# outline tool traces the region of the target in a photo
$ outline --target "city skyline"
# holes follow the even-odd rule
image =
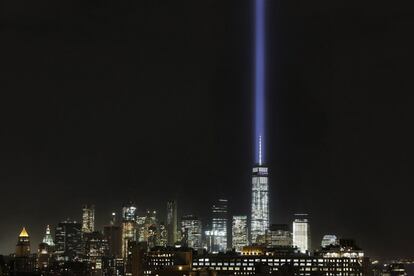
[[[45,0],[39,3],[23,2],[24,9],[8,2],[0,16],[3,36],[1,73],[1,113],[3,121],[0,137],[0,175],[3,197],[0,203],[0,253],[8,254],[15,246],[15,237],[26,225],[35,246],[41,242],[47,225],[55,226],[68,218],[81,222],[83,205],[92,203],[96,209],[88,215],[100,230],[110,221],[112,212],[120,213],[123,205],[134,200],[139,211],[157,210],[166,224],[166,201],[176,200],[180,216],[193,215],[209,223],[212,203],[219,198],[227,198],[230,215],[250,215],[251,171],[257,157],[251,145],[257,145],[254,124],[254,61],[252,1],[197,3],[167,3],[161,6],[143,1],[126,6],[104,3],[68,7],[63,3],[50,3]],[[310,213],[312,238],[318,245],[325,234],[355,238],[368,255],[376,257],[411,257],[413,223],[409,221],[412,174],[413,135],[409,127],[412,115],[410,100],[396,93],[410,91],[410,62],[412,43],[407,37],[412,23],[404,15],[405,9],[401,7],[390,8],[380,3],[374,9],[364,2],[357,5],[319,2],[299,4],[287,1],[267,1],[266,46],[266,117],[266,164],[270,172],[270,224],[291,224],[295,213]],[[404,227],[388,228],[392,221],[401,221]],[[383,18],[392,18],[395,13],[399,19],[392,19],[384,26]]]

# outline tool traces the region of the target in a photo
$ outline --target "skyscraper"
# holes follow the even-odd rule
[[[167,235],[168,245],[173,246],[177,241],[177,206],[176,201],[172,200],[171,200],[167,202],[167,226],[166,224]]]
[[[16,245],[16,257],[27,257],[29,256],[31,251],[30,246],[30,238],[24,226],[19,236],[18,237],[18,241]]]
[[[228,210],[228,199],[219,199],[212,205],[212,225],[213,241],[213,245],[212,252],[225,252],[227,249],[227,232]]]
[[[269,199],[268,172],[268,168],[262,164],[261,139],[260,137],[259,142],[259,151],[258,164],[253,167],[252,174],[252,191],[251,214],[251,243],[256,244],[259,240],[263,240],[267,230],[269,226]]]
[[[136,209],[137,209],[134,203],[130,201],[128,204],[124,205],[122,211],[122,219],[125,221],[135,221],[136,219]]]
[[[68,220],[62,222],[58,224],[55,230],[55,252],[58,258],[59,259],[72,260],[79,256],[84,254],[84,246],[82,238],[82,224],[75,221]]]
[[[271,247],[292,247],[293,241],[292,233],[290,230],[288,225],[284,224],[271,224],[266,234],[266,246]]]
[[[202,226],[201,222],[197,217],[193,216],[189,215],[191,216],[183,216],[181,220],[181,231],[183,236],[182,238],[182,242],[184,245],[194,249],[198,249],[202,247]]]
[[[243,248],[243,247],[248,245],[248,227],[247,216],[233,216],[232,223],[232,248],[237,252],[241,252]]]
[[[86,205],[83,207],[82,222],[82,232],[85,233],[89,233],[94,232],[95,220],[95,209],[94,205]]]
[[[42,242],[46,244],[51,247],[55,246],[54,245],[54,242],[51,234],[50,227],[51,226],[47,225],[46,230],[46,232]]]
[[[293,222],[293,246],[297,247],[302,253],[304,253],[310,250],[310,243],[311,245],[310,236],[310,227],[307,214],[295,214],[295,218]]]

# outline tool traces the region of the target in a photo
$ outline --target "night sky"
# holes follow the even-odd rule
[[[46,224],[54,225],[69,217],[80,221],[82,204],[96,204],[98,228],[108,222],[111,210],[119,211],[123,203],[133,199],[141,211],[151,207],[158,210],[163,221],[167,199],[178,199],[179,215],[196,214],[207,221],[213,199],[228,197],[232,214],[248,214],[250,201],[250,172],[253,160],[253,2],[245,0],[166,1],[154,0],[117,1],[101,0],[84,1],[78,0],[2,1],[0,8],[0,92],[0,254],[13,252],[21,226],[27,226],[35,250],[43,235]],[[311,216],[313,246],[319,245],[322,234],[336,234],[341,237],[355,238],[371,257],[387,257],[412,256],[414,221],[412,217],[414,146],[413,118],[414,10],[409,7],[383,1],[329,1],[267,0],[267,162],[271,171],[271,220],[275,223],[291,223],[294,212],[308,212]]]

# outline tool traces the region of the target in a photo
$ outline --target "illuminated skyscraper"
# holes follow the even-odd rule
[[[85,233],[89,233],[94,232],[95,220],[95,209],[94,205],[86,205],[83,207],[82,222],[82,232]]]
[[[176,201],[172,200],[167,202],[167,223],[166,227],[168,239],[168,245],[173,246],[177,241],[177,213],[177,206]]]
[[[202,248],[202,226],[201,222],[197,217],[193,216],[184,216],[181,220],[181,231],[183,236],[182,238],[182,244],[191,248],[196,249]]]
[[[137,240],[136,239],[136,223],[137,222],[133,221],[124,220],[122,224],[122,237],[121,235],[122,241],[122,257],[125,261],[126,260],[128,256],[128,246],[129,242]]]
[[[309,222],[307,216],[307,214],[295,214],[295,219],[293,223],[293,246],[297,247],[302,253],[304,253],[310,250],[310,227]]]
[[[219,199],[213,204],[212,209],[212,223],[213,241],[212,252],[227,252],[227,232],[228,210],[228,199]]]
[[[232,223],[232,248],[237,252],[241,252],[243,248],[243,247],[248,245],[248,225],[247,216],[233,216]]]
[[[18,241],[16,245],[16,257],[29,257],[31,251],[30,246],[30,238],[24,226],[19,236],[18,237]]]
[[[124,205],[124,206],[122,210],[122,219],[125,221],[135,221],[136,219],[136,209],[137,209],[134,203],[132,202],[127,203],[129,204]]]
[[[46,244],[51,247],[55,246],[54,245],[54,242],[51,234],[50,227],[51,226],[47,225],[46,230],[46,232],[42,242]]]
[[[251,243],[255,244],[259,242],[259,240],[263,240],[266,233],[266,231],[269,227],[269,197],[268,174],[268,168],[262,164],[261,139],[259,139],[259,155],[258,164],[253,167],[252,174],[252,188],[251,223]]]

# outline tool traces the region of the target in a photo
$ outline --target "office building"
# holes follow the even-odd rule
[[[273,248],[280,247],[292,247],[293,243],[293,237],[288,225],[286,224],[272,224],[269,228],[266,233],[266,246],[269,247]]]
[[[247,216],[233,216],[232,223],[232,248],[237,252],[241,252],[243,248],[244,247],[248,245],[248,237],[249,239],[248,230],[248,220]]]
[[[122,252],[122,257],[125,261],[126,260],[128,256],[128,246],[129,242],[134,241],[136,241],[136,235],[137,230],[136,223],[135,221],[128,220],[124,220],[122,224],[122,231],[121,238],[122,242],[121,246]]]
[[[167,242],[169,246],[173,246],[177,241],[178,236],[177,231],[178,224],[177,217],[177,205],[176,201],[172,200],[171,200],[167,202],[167,222],[166,229],[168,237]]]
[[[75,221],[68,220],[58,223],[55,229],[55,252],[57,259],[62,260],[70,261],[78,258],[84,254],[84,246],[82,236],[82,224]]]
[[[183,245],[197,250],[198,249],[202,248],[202,225],[200,220],[195,216],[190,215],[188,216],[183,216],[181,220],[181,224],[182,242]]]
[[[111,225],[108,225],[104,226],[104,237],[107,241],[108,245],[108,254],[107,254],[109,257],[120,258],[122,257],[122,237],[121,226],[109,224]]]
[[[321,243],[321,247],[324,248],[332,245],[336,245],[338,244],[338,240],[336,236],[334,235],[324,235],[322,240]]]
[[[304,253],[310,250],[311,246],[310,226],[309,224],[308,215],[306,214],[295,214],[295,218],[293,224],[293,246],[297,247],[302,253]]]
[[[228,216],[228,199],[219,199],[213,204],[212,209],[212,232],[214,233],[213,238],[213,245],[212,252],[226,252],[228,246],[227,243],[227,230],[228,224],[227,226]]]
[[[82,218],[82,232],[85,233],[89,233],[94,232],[95,226],[95,209],[94,205],[86,205],[83,207]]]

